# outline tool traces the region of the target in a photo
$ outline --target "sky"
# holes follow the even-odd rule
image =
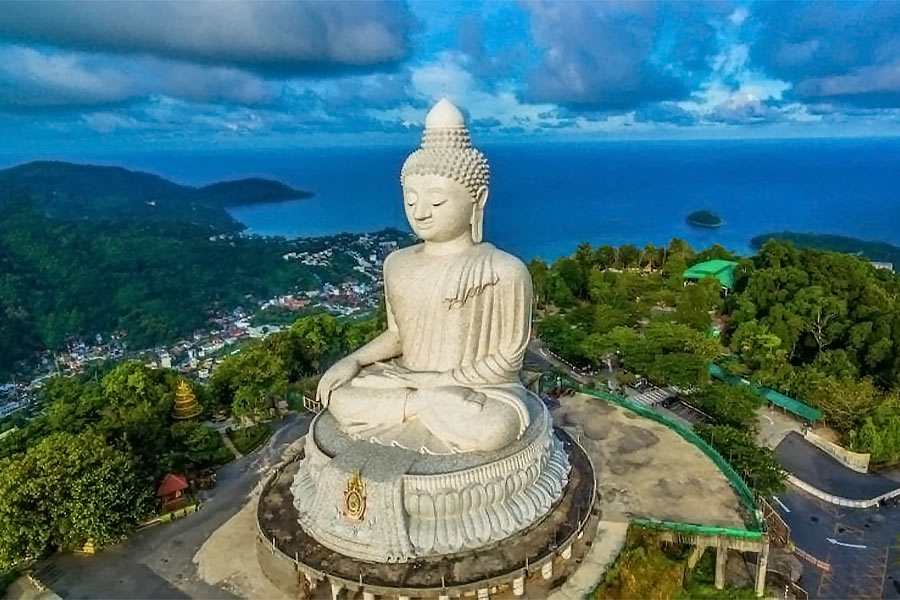
[[[419,132],[429,105],[444,95],[463,109],[477,138],[522,143],[547,140],[619,140],[711,138],[863,137],[900,135],[900,1],[883,2],[674,2],[542,0],[463,2],[412,0],[405,2],[248,1],[0,1],[0,153],[147,149],[275,148],[386,143],[410,140]]]

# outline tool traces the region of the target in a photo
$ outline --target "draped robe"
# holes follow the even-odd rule
[[[518,378],[531,328],[532,285],[529,273],[521,261],[485,242],[454,255],[436,256],[425,253],[421,244],[393,253],[385,263],[385,288],[389,322],[399,331],[402,354],[389,363],[369,366],[361,374],[391,379],[387,372],[449,372],[456,388],[483,395],[481,404],[464,400],[429,403],[429,388],[413,389],[398,383],[393,390],[388,380],[371,389],[354,380],[334,392],[329,409],[346,431],[356,437],[433,453],[496,449],[516,440],[529,424],[523,399],[527,393]],[[410,417],[406,404],[411,393],[419,393],[426,408]]]

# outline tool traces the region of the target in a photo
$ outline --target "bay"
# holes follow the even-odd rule
[[[807,139],[776,140],[499,144],[482,146],[491,163],[491,190],[486,213],[486,239],[526,259],[539,256],[549,260],[571,252],[583,240],[596,244],[664,244],[674,237],[684,238],[699,249],[717,243],[742,254],[750,254],[749,239],[757,234],[776,231],[835,233],[900,245],[900,139]],[[233,207],[230,214],[247,226],[250,233],[291,237],[370,231],[390,226],[408,230],[401,204],[399,170],[411,148],[364,147],[267,151],[144,153],[113,157],[109,161],[151,171],[183,183],[203,184],[218,180],[252,176],[272,177],[316,194],[312,199]],[[699,229],[684,223],[689,212],[704,208],[715,211],[726,223],[718,229]]]

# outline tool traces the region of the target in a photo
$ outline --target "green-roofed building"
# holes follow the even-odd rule
[[[709,277],[714,277],[718,279],[722,288],[728,291],[732,290],[734,286],[734,273],[738,263],[734,261],[730,261],[721,259],[715,259],[695,264],[683,272],[683,277],[687,280],[700,280]]]

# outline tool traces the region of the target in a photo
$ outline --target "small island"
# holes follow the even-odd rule
[[[722,218],[713,212],[708,210],[697,210],[688,215],[686,219],[687,223],[694,226],[708,228],[717,228],[724,224],[724,222]]]

